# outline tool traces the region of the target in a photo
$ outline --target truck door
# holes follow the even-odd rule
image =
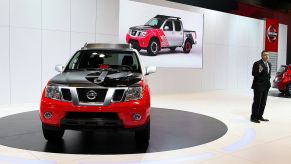
[[[182,24],[180,20],[175,20],[174,23],[174,28],[175,26],[173,34],[173,39],[175,43],[175,46],[182,46],[184,41],[183,31]]]
[[[174,36],[173,33],[174,35],[173,21],[171,20],[167,20],[163,27],[163,30],[167,40],[169,44],[169,47],[171,47],[175,46]]]

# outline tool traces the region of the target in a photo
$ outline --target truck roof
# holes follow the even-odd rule
[[[170,16],[162,15],[157,15],[153,18],[169,19],[171,18],[174,19],[182,19],[179,17]]]
[[[128,50],[132,48],[127,44],[117,44],[101,43],[87,43],[80,49],[83,50],[99,49],[107,49],[122,50]]]

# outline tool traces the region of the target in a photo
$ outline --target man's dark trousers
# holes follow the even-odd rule
[[[252,107],[252,113],[251,118],[256,119],[262,118],[266,104],[268,93],[269,90],[258,90],[254,89],[254,95]]]

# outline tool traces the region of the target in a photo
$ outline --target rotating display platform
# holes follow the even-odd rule
[[[0,118],[0,144],[5,146],[22,149],[36,151],[57,153],[76,154],[124,154],[145,153],[167,151],[192,147],[213,141],[223,136],[227,131],[227,126],[222,122],[217,119],[208,116],[195,113],[178,110],[158,108],[151,107],[151,137],[148,144],[136,144],[133,132],[121,130],[103,131],[76,131],[66,130],[62,141],[58,142],[47,142],[43,136],[38,111],[34,111],[16,114]]]

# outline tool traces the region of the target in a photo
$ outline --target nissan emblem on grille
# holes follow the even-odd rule
[[[95,91],[91,90],[89,92],[88,91],[86,95],[88,99],[93,100],[97,97],[97,93]]]

